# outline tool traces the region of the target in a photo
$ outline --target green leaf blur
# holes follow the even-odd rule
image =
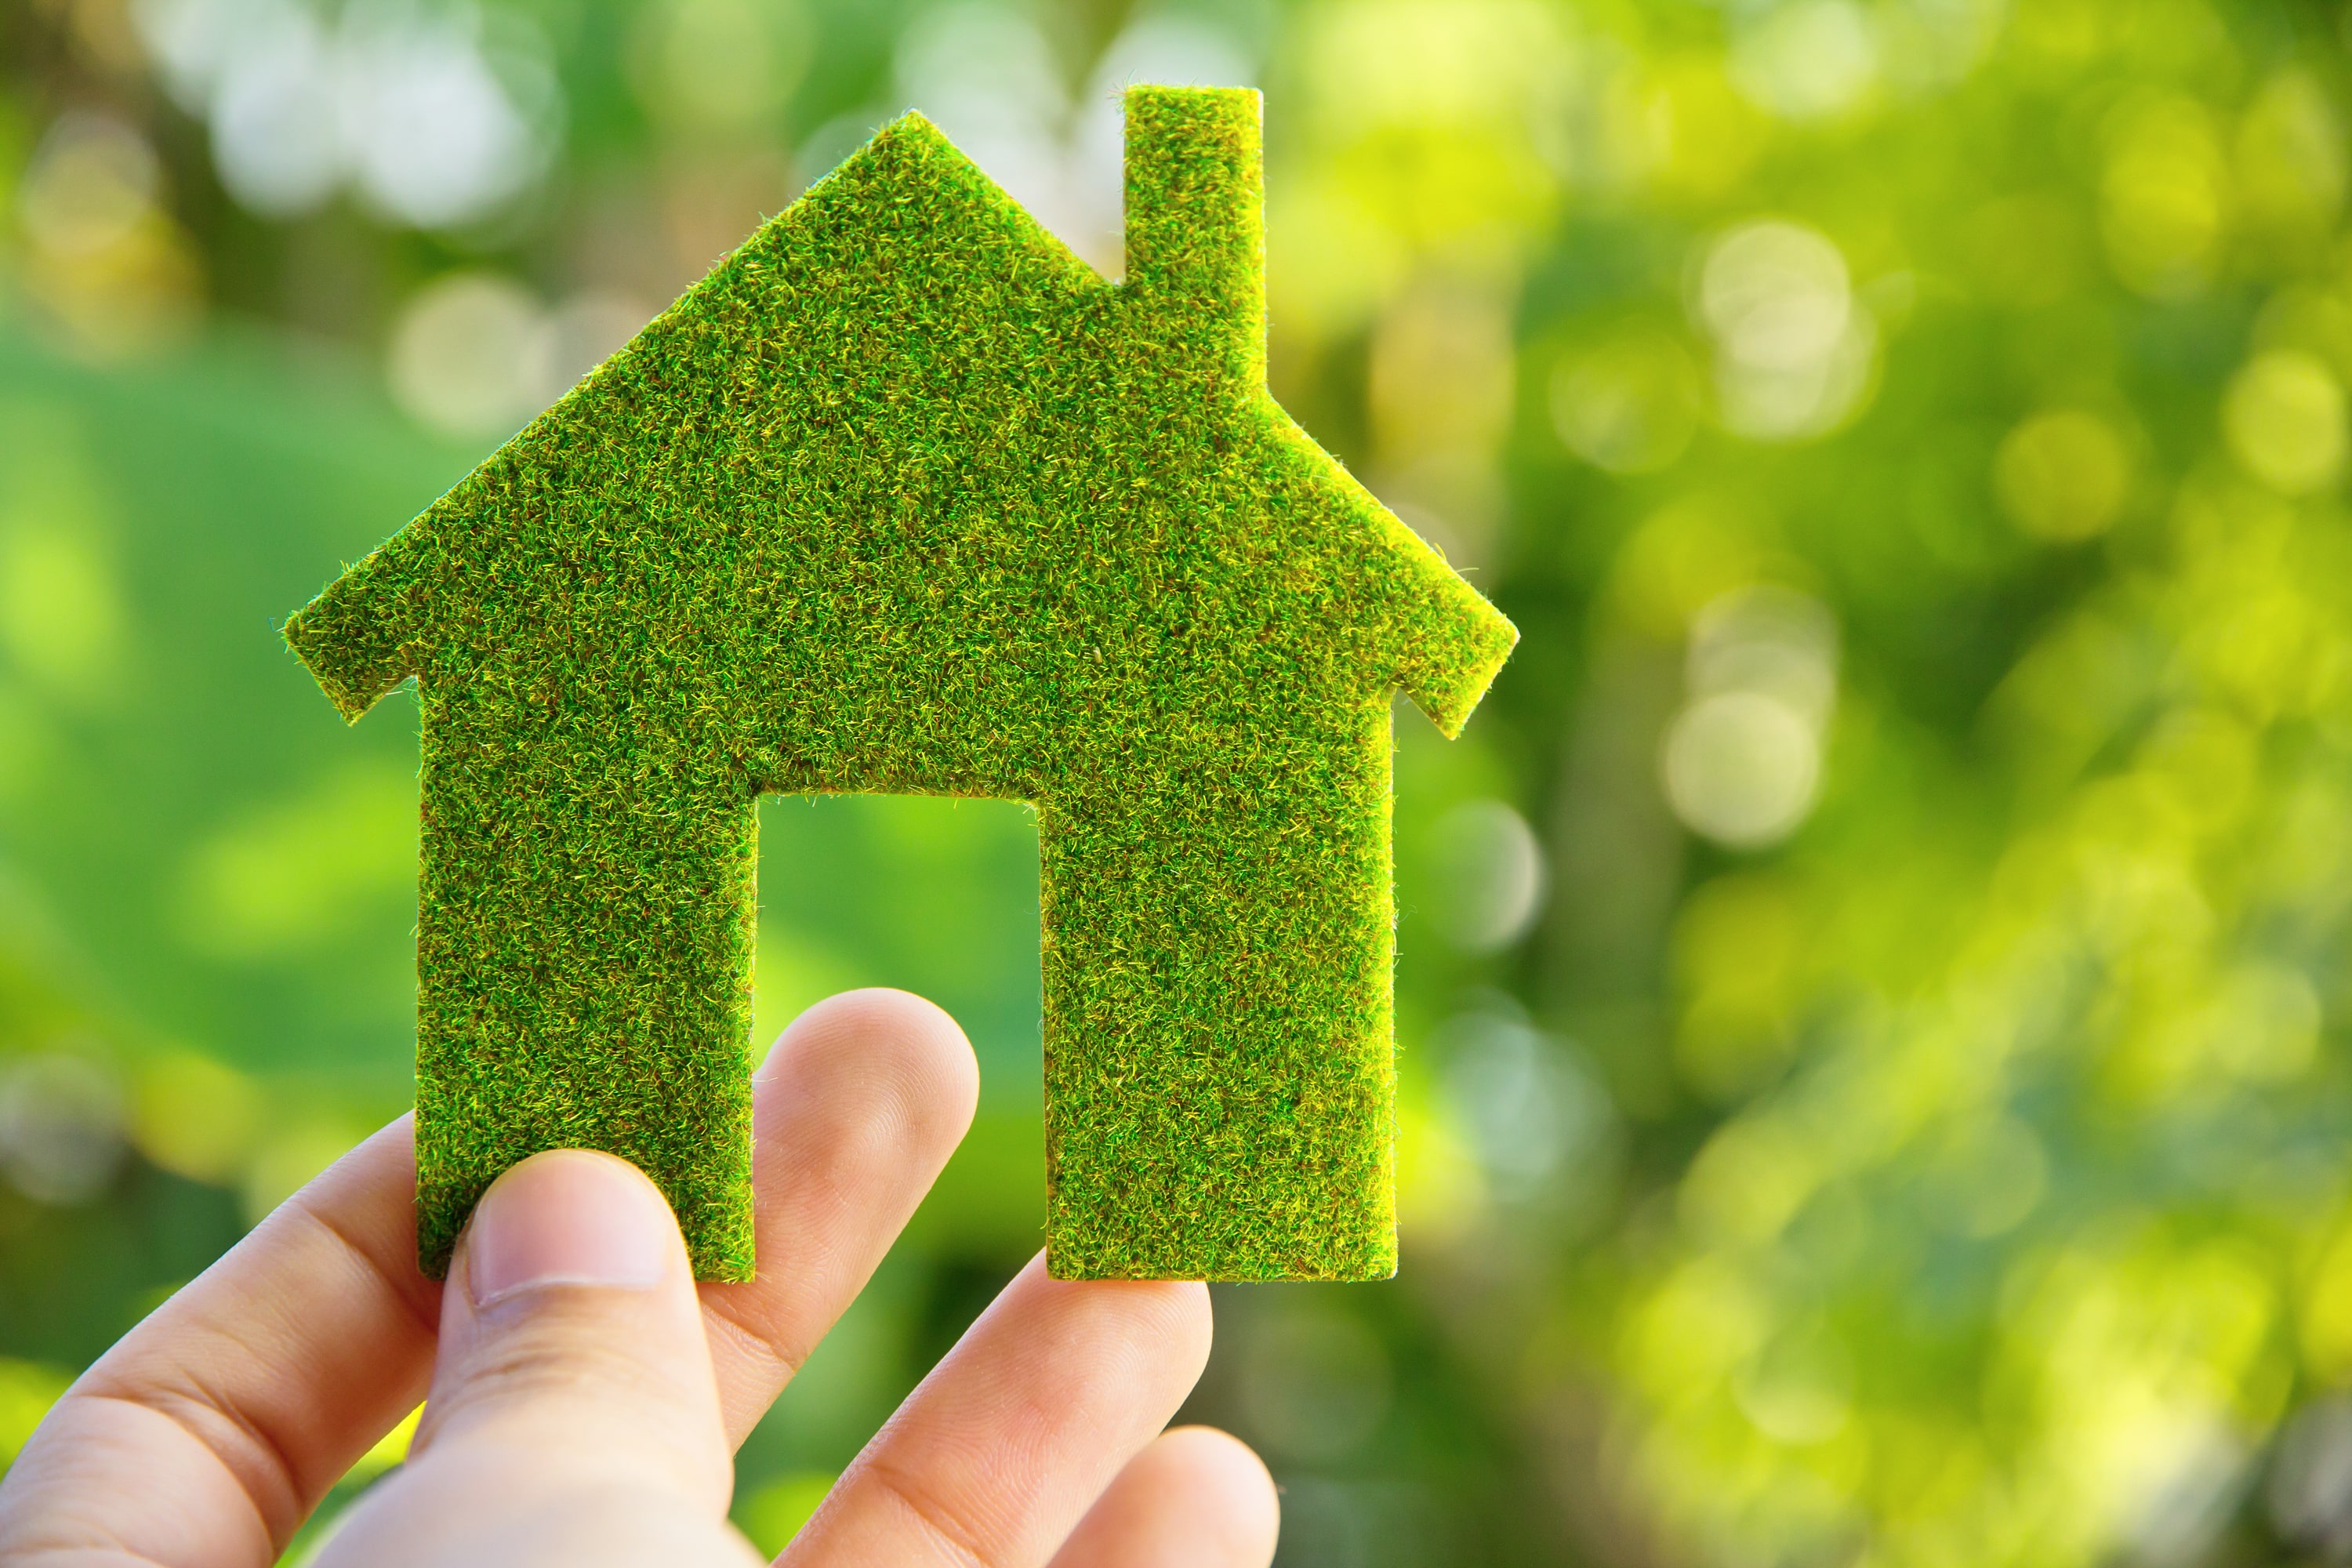
[[[2345,507],[2352,352],[2352,88],[2344,12],[2306,0],[1203,0],[1182,5],[441,0],[396,11],[474,111],[466,137],[403,138],[359,115],[304,141],[305,99],[258,64],[296,45],[367,79],[386,8],[340,0],[26,0],[0,17],[0,1460],[68,1374],[409,1094],[415,734],[391,711],[345,731],[272,635],[331,561],[418,510],[885,118],[918,106],[1097,267],[1118,256],[1114,89],[1128,79],[1250,82],[1265,89],[1273,384],[1285,406],[1497,601],[1524,641],[1460,742],[1398,712],[1402,1276],[1390,1285],[1221,1289],[1218,1352],[1191,1410],[1256,1443],[1286,1487],[1286,1564],[2290,1563],[2352,1556],[2352,524]],[[738,1511],[772,1542],[1040,1237],[1034,831],[1017,807],[896,799],[768,802],[761,845],[808,870],[761,910],[761,1031],[835,988],[878,982],[927,991],[966,1022],[984,1069],[981,1125],[889,1263],[740,1457]]]

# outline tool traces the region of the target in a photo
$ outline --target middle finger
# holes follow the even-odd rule
[[[876,989],[846,993],[814,1005],[785,1030],[757,1076],[754,1114],[758,1278],[746,1284],[704,1284],[699,1290],[730,1441],[740,1443],[870,1277],[968,1130],[977,1100],[977,1064],[962,1031],[943,1010],[906,992]]]

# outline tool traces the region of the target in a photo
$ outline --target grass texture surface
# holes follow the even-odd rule
[[[1456,732],[1515,641],[1512,626],[1288,419],[1265,389],[1259,98],[1247,90],[1137,88],[1127,95],[1127,278],[1105,282],[916,114],[901,118],[762,228],[625,347],[286,625],[288,641],[349,718],[412,677],[423,700],[417,1117],[420,1256],[437,1274],[478,1195],[509,1164],[549,1146],[603,1147],[639,1163],[671,1198],[701,1278],[740,1280],[754,1271],[749,1120],[756,799],[763,792],[929,793],[1032,801],[1040,825],[1050,1265],[1060,1278],[1371,1279],[1393,1272],[1390,693],[1400,684],[1447,733]]]

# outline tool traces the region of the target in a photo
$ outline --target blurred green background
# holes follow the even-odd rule
[[[1085,257],[1118,268],[1118,86],[1129,79],[1256,83],[1267,91],[1273,377],[1283,403],[1507,609],[1526,640],[1461,742],[1398,713],[1403,1271],[1383,1286],[1221,1288],[1216,1358],[1190,1411],[1257,1444],[1286,1488],[1285,1564],[2193,1564],[2352,1561],[2352,520],[2345,506],[2352,322],[2347,12],[2304,0],[6,0],[0,49],[0,1462],[75,1370],[410,1094],[415,703],[346,730],[275,639],[275,622],[444,488],[888,115],[919,106]],[[961,1017],[984,1064],[981,1123],[914,1229],[740,1458],[737,1516],[771,1548],[1035,1242],[1042,1207],[1034,826],[1009,804],[777,799],[762,808],[761,1031],[842,985],[908,985]]]

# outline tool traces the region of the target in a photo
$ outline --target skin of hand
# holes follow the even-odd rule
[[[407,1118],[376,1134],[299,1194],[91,1366],[51,1412],[0,1485],[0,1562],[11,1568],[266,1568],[339,1477],[423,1398],[427,1405],[407,1463],[366,1494],[317,1559],[322,1566],[635,1564],[740,1568],[759,1556],[727,1521],[734,1449],[869,1277],[968,1128],[978,1091],[970,1044],[944,1012],[906,993],[865,990],[810,1008],[780,1039],[757,1078],[755,1163],[760,1279],[747,1285],[695,1284],[667,1205],[636,1169],[605,1154],[559,1151],[526,1160],[495,1184],[476,1210],[444,1288],[414,1264],[414,1143]],[[780,1560],[796,1568],[885,1563],[965,1568],[1265,1568],[1276,1539],[1276,1494],[1264,1467],[1244,1445],[1209,1427],[1163,1429],[1203,1368],[1212,1335],[1207,1292],[1196,1282],[1054,1282],[1033,1259],[868,1444]]]

